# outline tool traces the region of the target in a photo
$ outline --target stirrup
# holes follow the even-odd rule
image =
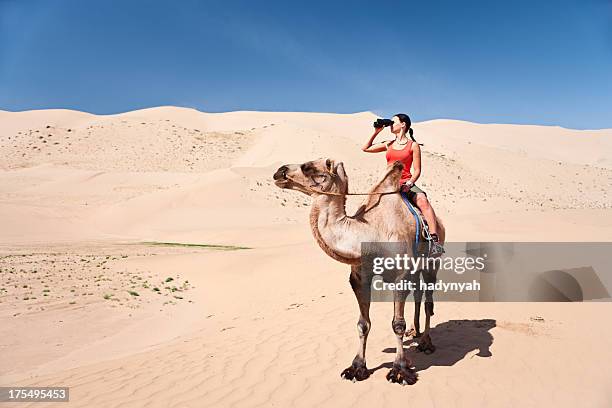
[[[444,247],[439,242],[431,240],[429,243],[429,257],[434,257],[434,258],[442,256],[442,254],[446,252],[445,251]]]

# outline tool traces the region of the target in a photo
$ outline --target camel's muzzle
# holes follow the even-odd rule
[[[287,166],[283,165],[274,173],[273,178],[274,181],[277,186],[281,187],[286,184],[289,180],[287,178],[287,172],[289,169]]]
[[[284,165],[277,170],[273,176],[274,181],[275,180],[279,180],[286,179],[286,173],[288,169],[288,167]]]

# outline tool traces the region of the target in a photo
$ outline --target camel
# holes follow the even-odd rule
[[[348,180],[343,163],[330,159],[318,159],[300,164],[287,164],[280,167],[273,176],[274,184],[280,188],[295,190],[308,195],[313,199],[310,214],[310,223],[313,235],[323,251],[336,261],[350,265],[351,271],[349,280],[359,306],[360,314],[357,324],[360,343],[357,353],[350,366],[341,372],[341,377],[354,382],[367,379],[371,373],[366,364],[365,353],[368,334],[371,326],[369,311],[371,300],[370,290],[373,274],[361,271],[361,242],[405,242],[411,252],[416,232],[416,224],[398,191],[403,164],[398,161],[389,164],[383,178],[370,191],[363,203],[352,217],[346,214],[345,205],[348,192]],[[404,334],[420,337],[417,349],[429,354],[435,351],[430,335],[430,320],[433,313],[433,291],[425,291],[425,331],[420,333],[419,316],[423,291],[415,290],[415,308],[413,329],[407,333],[403,310],[408,291],[397,291],[393,292],[394,313],[391,325],[397,341],[395,360],[392,367],[386,377],[389,382],[403,384],[414,384],[417,380],[417,375],[403,345]],[[436,271],[420,271],[425,282],[436,282]],[[444,242],[445,228],[438,219],[440,243]],[[383,192],[387,194],[370,194]]]

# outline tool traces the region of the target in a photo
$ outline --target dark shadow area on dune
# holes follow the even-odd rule
[[[428,355],[417,351],[415,346],[408,348],[409,357],[412,361],[416,371],[421,371],[433,366],[452,366],[474,350],[479,350],[475,356],[482,357],[492,357],[490,347],[493,342],[493,337],[489,331],[496,326],[496,319],[482,319],[480,320],[452,320],[441,323],[431,329],[430,334],[433,343],[436,347],[436,351]],[[369,370],[374,372],[382,368],[389,368],[393,367],[393,361],[389,361]],[[383,349],[384,353],[396,353],[395,347]],[[407,339],[403,346],[408,346],[419,339]]]

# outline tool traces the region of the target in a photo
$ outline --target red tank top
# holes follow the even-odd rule
[[[392,143],[387,147],[386,155],[387,165],[395,161],[401,161],[404,165],[400,182],[402,184],[407,181],[412,177],[410,170],[412,165],[413,157],[413,153],[411,148],[412,142],[406,144],[402,150],[396,150],[392,148]]]

